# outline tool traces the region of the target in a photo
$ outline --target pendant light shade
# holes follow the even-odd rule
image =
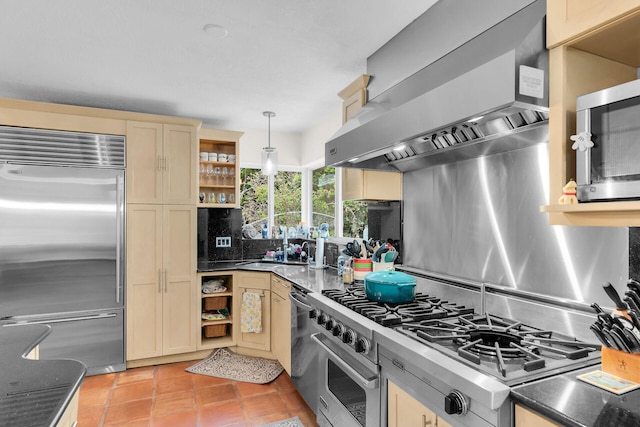
[[[268,118],[268,146],[262,148],[261,167],[261,173],[264,175],[275,175],[277,172],[277,152],[275,147],[271,147],[270,142],[270,123],[271,117],[275,117],[275,113],[270,111],[266,111],[262,114]]]

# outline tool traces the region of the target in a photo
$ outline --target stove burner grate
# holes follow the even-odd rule
[[[484,362],[494,363],[501,377],[507,377],[509,371],[516,370],[515,365],[526,372],[540,370],[546,367],[549,362],[561,359],[575,360],[587,358],[591,352],[599,350],[599,345],[558,337],[551,331],[540,330],[514,321],[487,314],[485,315],[468,315],[445,319],[405,324],[399,330],[409,336],[415,336],[425,341],[449,348],[462,358],[478,365]]]
[[[349,287],[342,290],[323,290],[322,294],[350,309],[386,327],[401,325],[408,322],[418,322],[474,313],[473,308],[469,308],[417,292],[414,302],[398,304],[383,303],[369,300],[363,287]]]

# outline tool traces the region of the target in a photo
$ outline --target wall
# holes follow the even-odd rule
[[[405,173],[403,178],[404,198],[404,265],[469,280],[504,286],[509,288],[591,304],[596,302],[605,307],[613,306],[600,286],[606,281],[612,282],[621,293],[628,277],[629,247],[629,228],[549,226],[547,216],[539,211],[539,206],[548,202],[548,156],[547,143],[532,147],[487,157],[427,168]]]

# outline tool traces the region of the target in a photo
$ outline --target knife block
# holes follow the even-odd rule
[[[601,349],[601,369],[605,372],[625,379],[633,382],[640,383],[640,354],[634,354],[628,353],[603,346]]]

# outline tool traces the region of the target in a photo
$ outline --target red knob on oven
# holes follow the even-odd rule
[[[355,347],[355,351],[358,353],[363,353],[365,354],[369,352],[370,348],[370,342],[365,338],[359,338],[356,342]]]
[[[356,334],[353,330],[349,329],[342,335],[342,341],[347,344],[351,345],[355,345]]]
[[[317,309],[313,309],[309,311],[309,318],[314,319],[314,318],[318,318],[319,314],[320,314],[320,310]]]

